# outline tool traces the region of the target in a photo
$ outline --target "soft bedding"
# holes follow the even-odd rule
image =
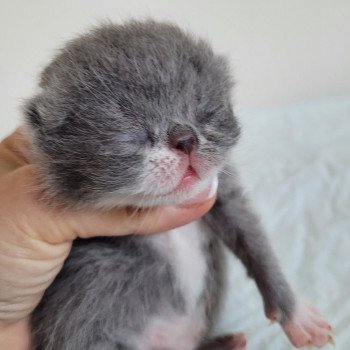
[[[242,124],[243,134],[240,144],[232,156],[232,161],[236,163],[240,171],[241,178],[256,210],[260,213],[264,225],[287,277],[297,293],[317,306],[319,310],[334,327],[336,350],[350,350],[350,96],[324,101],[306,103],[283,108],[249,113],[238,113]],[[229,257],[229,284],[222,314],[217,329],[219,333],[241,330],[246,332],[248,337],[248,349],[257,350],[286,350],[292,348],[278,325],[268,326],[269,322],[264,316],[261,300],[254,283],[246,277],[243,269],[238,261]]]

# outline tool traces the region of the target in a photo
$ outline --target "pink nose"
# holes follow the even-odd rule
[[[197,144],[197,139],[195,134],[191,127],[182,125],[177,125],[171,129],[169,133],[169,145],[173,148],[181,151],[185,153],[186,154],[190,154],[196,146]]]

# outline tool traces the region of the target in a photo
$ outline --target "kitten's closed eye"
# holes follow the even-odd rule
[[[207,111],[203,112],[200,112],[196,114],[196,119],[201,123],[207,123],[213,120],[214,117],[215,119],[215,111]]]
[[[146,130],[138,129],[133,129],[126,131],[115,132],[111,141],[110,139],[110,144],[112,147],[106,147],[106,151],[114,152],[114,155],[123,156],[130,156],[144,151],[147,146],[151,146],[152,141]]]

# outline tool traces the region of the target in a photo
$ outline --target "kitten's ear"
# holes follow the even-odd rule
[[[65,120],[65,114],[56,114],[52,112],[57,110],[58,108],[53,104],[51,96],[45,92],[43,92],[26,101],[22,107],[25,123],[32,128],[39,131],[48,131],[56,128],[63,124]]]
[[[41,97],[37,96],[33,98],[25,102],[25,103],[22,107],[26,123],[30,125],[32,127],[36,129],[38,129],[42,128],[43,124],[42,118],[40,114],[40,107],[39,109],[40,103],[40,98]]]

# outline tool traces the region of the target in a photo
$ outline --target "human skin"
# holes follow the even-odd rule
[[[161,207],[136,211],[132,208],[116,208],[108,211],[72,210],[57,206],[50,206],[42,200],[42,194],[39,189],[36,165],[30,164],[24,155],[27,145],[19,129],[0,143],[0,349],[25,350],[30,349],[30,339],[29,316],[40,300],[45,290],[52,282],[60,270],[71,249],[72,241],[76,238],[87,238],[97,236],[114,236],[132,234],[151,234],[161,232],[184,225],[204,215],[214,205],[215,197],[194,204],[177,207]]]

